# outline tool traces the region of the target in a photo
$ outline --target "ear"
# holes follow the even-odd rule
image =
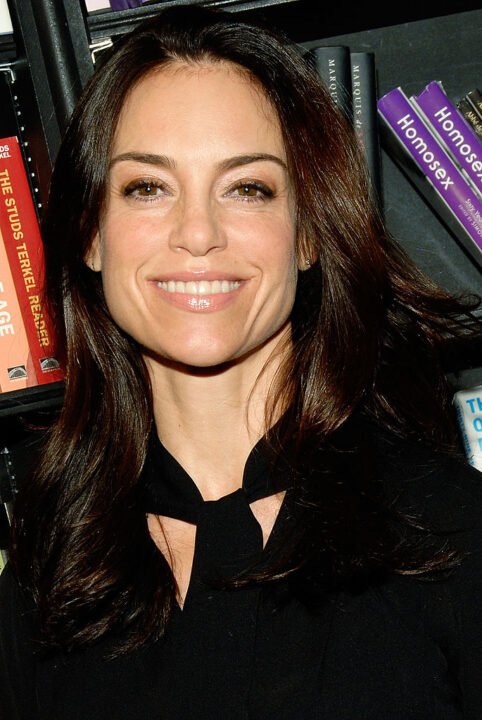
[[[307,257],[305,258],[299,258],[298,261],[298,270],[302,272],[308,270],[313,265],[314,261],[311,257]]]
[[[101,243],[100,232],[97,232],[87,253],[85,254],[84,259],[85,262],[90,269],[95,272],[100,272],[102,268],[101,251]]]
[[[303,272],[309,269],[314,265],[317,259],[317,254],[313,247],[304,239],[300,239],[297,250],[297,264],[299,271]]]

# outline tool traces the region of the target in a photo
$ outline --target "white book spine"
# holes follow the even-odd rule
[[[12,33],[13,29],[9,10],[7,0],[0,0],[0,34]]]
[[[482,385],[473,388],[456,392],[453,399],[467,456],[469,463],[478,469],[482,471]]]

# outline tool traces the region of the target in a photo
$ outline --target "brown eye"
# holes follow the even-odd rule
[[[244,182],[241,182],[230,189],[227,194],[232,196],[232,197],[247,201],[256,202],[262,202],[273,197],[274,195],[273,191],[268,187],[258,181],[248,181]]]
[[[256,197],[259,191],[260,190],[256,187],[251,185],[244,185],[237,188],[237,190],[238,194],[243,197]]]
[[[156,195],[159,189],[158,186],[151,184],[147,183],[137,188],[137,192],[139,196],[146,197],[152,197]]]
[[[149,201],[157,199],[160,196],[166,194],[166,186],[157,180],[141,179],[128,184],[124,190],[124,196],[143,201]]]

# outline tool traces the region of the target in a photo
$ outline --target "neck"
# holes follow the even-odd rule
[[[153,387],[154,413],[157,431],[164,446],[180,463],[193,479],[205,500],[214,500],[241,487],[245,462],[252,448],[266,432],[265,420],[266,400],[281,360],[277,339],[239,361],[207,370],[190,368],[146,357]]]

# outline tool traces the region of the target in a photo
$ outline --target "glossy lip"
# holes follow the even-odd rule
[[[228,277],[226,274],[214,273],[206,273],[201,276],[190,273],[177,273],[163,279],[159,277],[149,283],[164,301],[172,306],[189,312],[200,313],[207,313],[221,310],[229,306],[237,297],[246,285],[247,281],[232,275]],[[241,283],[237,288],[227,293],[219,293],[208,295],[203,295],[184,293],[171,293],[158,286],[158,282],[166,282],[169,280],[178,280],[186,282],[200,279],[207,280],[223,280],[236,281]]]

